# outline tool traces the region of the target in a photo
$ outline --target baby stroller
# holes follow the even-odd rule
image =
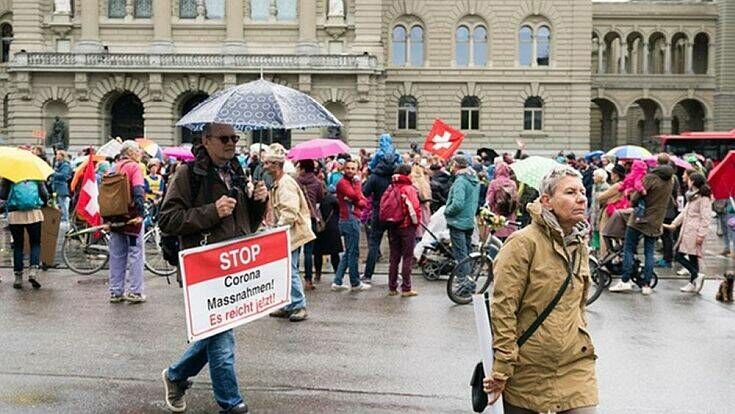
[[[422,226],[425,230],[421,239],[416,245],[414,249],[414,257],[420,268],[425,279],[432,281],[438,280],[442,276],[448,276],[454,268],[456,263],[453,257],[449,232],[444,214],[445,207],[441,206],[431,217],[428,226]],[[475,231],[473,235],[473,246],[479,238]]]
[[[599,295],[602,289],[608,287],[612,281],[612,276],[621,276],[623,269],[623,248],[625,233],[627,226],[628,219],[633,210],[632,208],[616,210],[600,233],[602,239],[606,246],[608,251],[606,255],[594,261],[590,261],[590,272],[592,281],[600,287],[593,295],[588,298],[588,304],[592,303]],[[630,278],[637,286],[642,287],[643,283],[644,263],[636,256],[634,260],[633,273]],[[650,284],[651,289],[656,286],[658,282],[658,277],[654,270]]]

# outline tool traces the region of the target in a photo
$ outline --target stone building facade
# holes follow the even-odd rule
[[[191,134],[173,126],[178,118],[217,90],[262,77],[308,92],[344,122],[340,130],[265,131],[252,139],[277,140],[288,144],[317,136],[341,137],[353,147],[374,147],[378,133],[391,132],[401,148],[423,140],[434,118],[441,118],[467,133],[466,147],[514,148],[519,137],[526,142],[531,152],[543,154],[562,149],[580,151],[626,143],[651,145],[649,137],[657,133],[732,127],[733,118],[718,117],[722,104],[735,99],[734,76],[717,72],[726,57],[716,45],[725,32],[733,30],[723,12],[734,8],[720,3],[691,1],[600,3],[583,0],[11,0],[0,0],[0,26],[3,48],[0,78],[3,117],[0,131],[11,144],[35,143],[57,115],[68,124],[71,146],[100,144],[112,136],[149,137],[165,145],[191,140]]]

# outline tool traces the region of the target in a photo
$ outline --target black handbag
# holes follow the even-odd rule
[[[541,325],[557,305],[571,282],[573,275],[573,269],[575,264],[571,263],[569,267],[567,276],[559,289],[548,305],[523,334],[516,341],[518,348],[522,347]],[[488,394],[484,392],[483,383],[485,376],[482,360],[475,366],[470,383],[473,412],[482,413],[488,405]],[[490,315],[490,301],[489,294],[486,290],[484,294],[485,302],[489,317]]]

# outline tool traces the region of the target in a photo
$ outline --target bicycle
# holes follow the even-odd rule
[[[147,270],[157,275],[166,277],[172,275],[176,272],[177,268],[171,265],[164,259],[161,245],[162,233],[157,223],[160,210],[160,203],[152,202],[147,202],[145,208],[146,214],[144,222],[147,229],[143,237],[144,241],[145,267]]]
[[[494,233],[508,224],[519,228],[521,223],[506,220],[503,216],[498,216],[483,207],[480,213],[480,219],[489,227],[489,231],[481,243],[479,250],[471,253],[454,267],[447,282],[447,294],[454,303],[462,305],[472,302],[472,294],[482,294],[489,288],[493,278],[493,263],[503,243]],[[466,275],[462,275],[462,269],[468,269]]]
[[[97,272],[105,267],[109,260],[109,236],[106,225],[95,226],[79,229],[76,223],[72,222],[71,227],[65,234],[62,244],[62,258],[67,267],[76,273],[83,275],[89,275]]]

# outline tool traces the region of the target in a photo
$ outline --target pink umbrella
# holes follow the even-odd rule
[[[297,145],[290,149],[287,155],[287,158],[294,161],[312,159],[310,160],[322,159],[330,156],[349,152],[350,148],[343,142],[337,139],[329,139],[317,138]]]
[[[678,157],[674,155],[669,155],[670,158],[677,167],[682,168],[686,170],[690,170],[694,169],[691,164]],[[657,164],[657,155],[644,158],[644,161],[651,167],[655,167]]]
[[[178,146],[180,147],[169,147],[163,150],[163,154],[169,157],[177,159],[183,161],[190,161],[195,159],[195,157],[192,153],[190,148],[186,147]]]

